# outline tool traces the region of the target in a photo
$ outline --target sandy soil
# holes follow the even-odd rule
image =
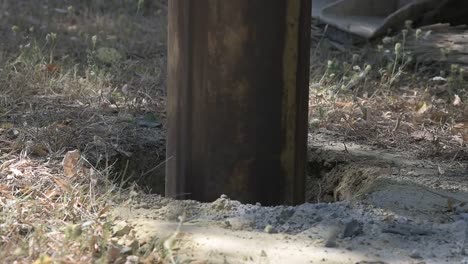
[[[435,163],[431,161],[413,158],[412,153],[394,153],[366,146],[342,142],[334,135],[322,131],[310,136],[310,163],[316,170],[312,172],[308,185],[311,202],[298,206],[263,207],[259,204],[245,205],[223,196],[211,203],[201,203],[193,201],[177,201],[154,195],[137,195],[125,206],[118,207],[113,213],[118,220],[130,230],[144,248],[159,243],[167,248],[176,261],[186,261],[194,263],[461,263],[465,260],[466,238],[468,218],[468,183],[463,179],[467,176],[465,164]],[[123,244],[128,237],[124,236],[119,238]]]

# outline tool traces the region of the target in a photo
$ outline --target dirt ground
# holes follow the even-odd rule
[[[10,263],[206,263],[468,263],[466,241],[468,218],[468,114],[466,81],[457,68],[445,65],[421,65],[403,60],[411,55],[410,47],[402,58],[392,52],[399,36],[342,51],[324,37],[319,25],[314,24],[310,92],[307,203],[296,207],[245,205],[223,196],[211,203],[172,200],[158,195],[164,190],[165,131],[166,1],[136,1],[113,0],[111,4],[101,1],[20,1],[0,0],[0,32],[3,38],[0,49],[0,260]],[[79,149],[79,158],[72,162],[73,171],[66,164],[67,154]]]
[[[205,204],[192,201],[177,201],[156,196],[137,196],[129,205],[115,208],[114,215],[135,231],[134,236],[143,244],[172,240],[175,244],[174,256],[180,261],[187,260],[201,263],[465,263],[465,256],[468,214],[468,186],[465,167],[452,167],[441,174],[439,168],[448,164],[437,164],[428,160],[415,159],[408,153],[395,153],[349,142],[345,144],[330,133],[322,132],[310,135],[311,167],[321,168],[315,181],[309,181],[311,194],[315,194],[310,203],[294,207],[263,207],[259,205],[244,205],[223,196],[212,203]],[[177,216],[184,216],[183,222],[176,222]]]

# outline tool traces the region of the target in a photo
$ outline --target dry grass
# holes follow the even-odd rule
[[[7,263],[12,263],[16,260],[20,263],[31,263],[43,256],[51,257],[55,261],[67,263],[88,263],[97,258],[103,258],[110,236],[110,220],[106,214],[106,206],[114,195],[111,188],[105,189],[104,194],[99,187],[104,183],[99,182],[99,173],[94,169],[84,170],[70,179],[58,170],[58,164],[50,163],[45,165],[43,162],[24,157],[9,156],[10,160],[3,163],[0,187],[0,204],[2,209],[0,213],[0,240],[0,258]]]
[[[132,237],[127,235],[124,241],[114,236],[112,229],[115,221],[108,212],[113,205],[130,197],[132,192],[122,189],[133,171],[122,170],[116,162],[119,158],[132,156],[132,147],[139,143],[148,144],[155,157],[163,159],[163,138],[147,127],[164,120],[164,108],[166,49],[166,1],[128,1],[124,0],[102,1],[24,1],[0,0],[0,33],[2,37],[0,48],[0,258],[4,263],[124,263],[129,255],[136,255],[127,260],[148,263],[164,262],[152,248],[143,251],[138,243],[129,249],[125,242]],[[81,150],[80,161],[72,166],[76,173],[70,174],[61,162],[69,150]],[[142,119],[145,125],[138,125]]]
[[[399,35],[375,42],[359,48],[354,48],[353,53],[334,50],[325,38],[320,41],[317,55],[312,62],[321,61],[329,62],[325,64],[314,63],[311,76],[310,120],[312,129],[326,129],[341,134],[344,141],[357,141],[383,148],[409,152],[424,158],[434,159],[440,162],[449,162],[455,165],[466,166],[468,159],[468,104],[468,91],[463,69],[453,65],[449,68],[439,65],[427,65],[420,63],[410,48],[404,45],[410,39],[416,44],[415,38],[424,36],[427,32],[409,28]]]

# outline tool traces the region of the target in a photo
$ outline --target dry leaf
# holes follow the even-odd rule
[[[11,196],[11,187],[8,187],[10,186],[4,184],[0,184],[0,191],[1,197],[7,198],[10,199],[14,198],[12,194]]]
[[[64,192],[68,192],[72,190],[72,188],[69,183],[65,182],[62,180],[58,178],[54,177],[55,178],[52,178],[56,184],[56,185],[60,187],[60,189]]]
[[[46,70],[50,73],[55,73],[60,71],[60,67],[58,65],[54,64],[46,64],[45,66]]]
[[[0,193],[7,192],[9,192],[10,188],[6,185],[4,184],[0,184]]]
[[[70,177],[72,177],[76,175],[78,171],[77,169],[78,163],[81,157],[79,150],[75,150],[67,152],[63,160],[63,167],[65,176]]]
[[[349,102],[337,101],[336,103],[335,101],[335,106],[338,108],[351,108],[354,104],[353,102]]]
[[[462,141],[467,142],[468,142],[468,122],[462,122],[455,124],[452,129],[454,131],[452,132],[458,133],[462,140]]]

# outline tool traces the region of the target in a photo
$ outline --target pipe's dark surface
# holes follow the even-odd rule
[[[212,201],[225,194],[231,198],[250,203],[258,202],[268,205],[304,203],[305,195],[305,170],[307,129],[311,0],[170,0],[169,4],[168,77],[168,132],[166,178],[166,196],[171,197],[204,201]]]

